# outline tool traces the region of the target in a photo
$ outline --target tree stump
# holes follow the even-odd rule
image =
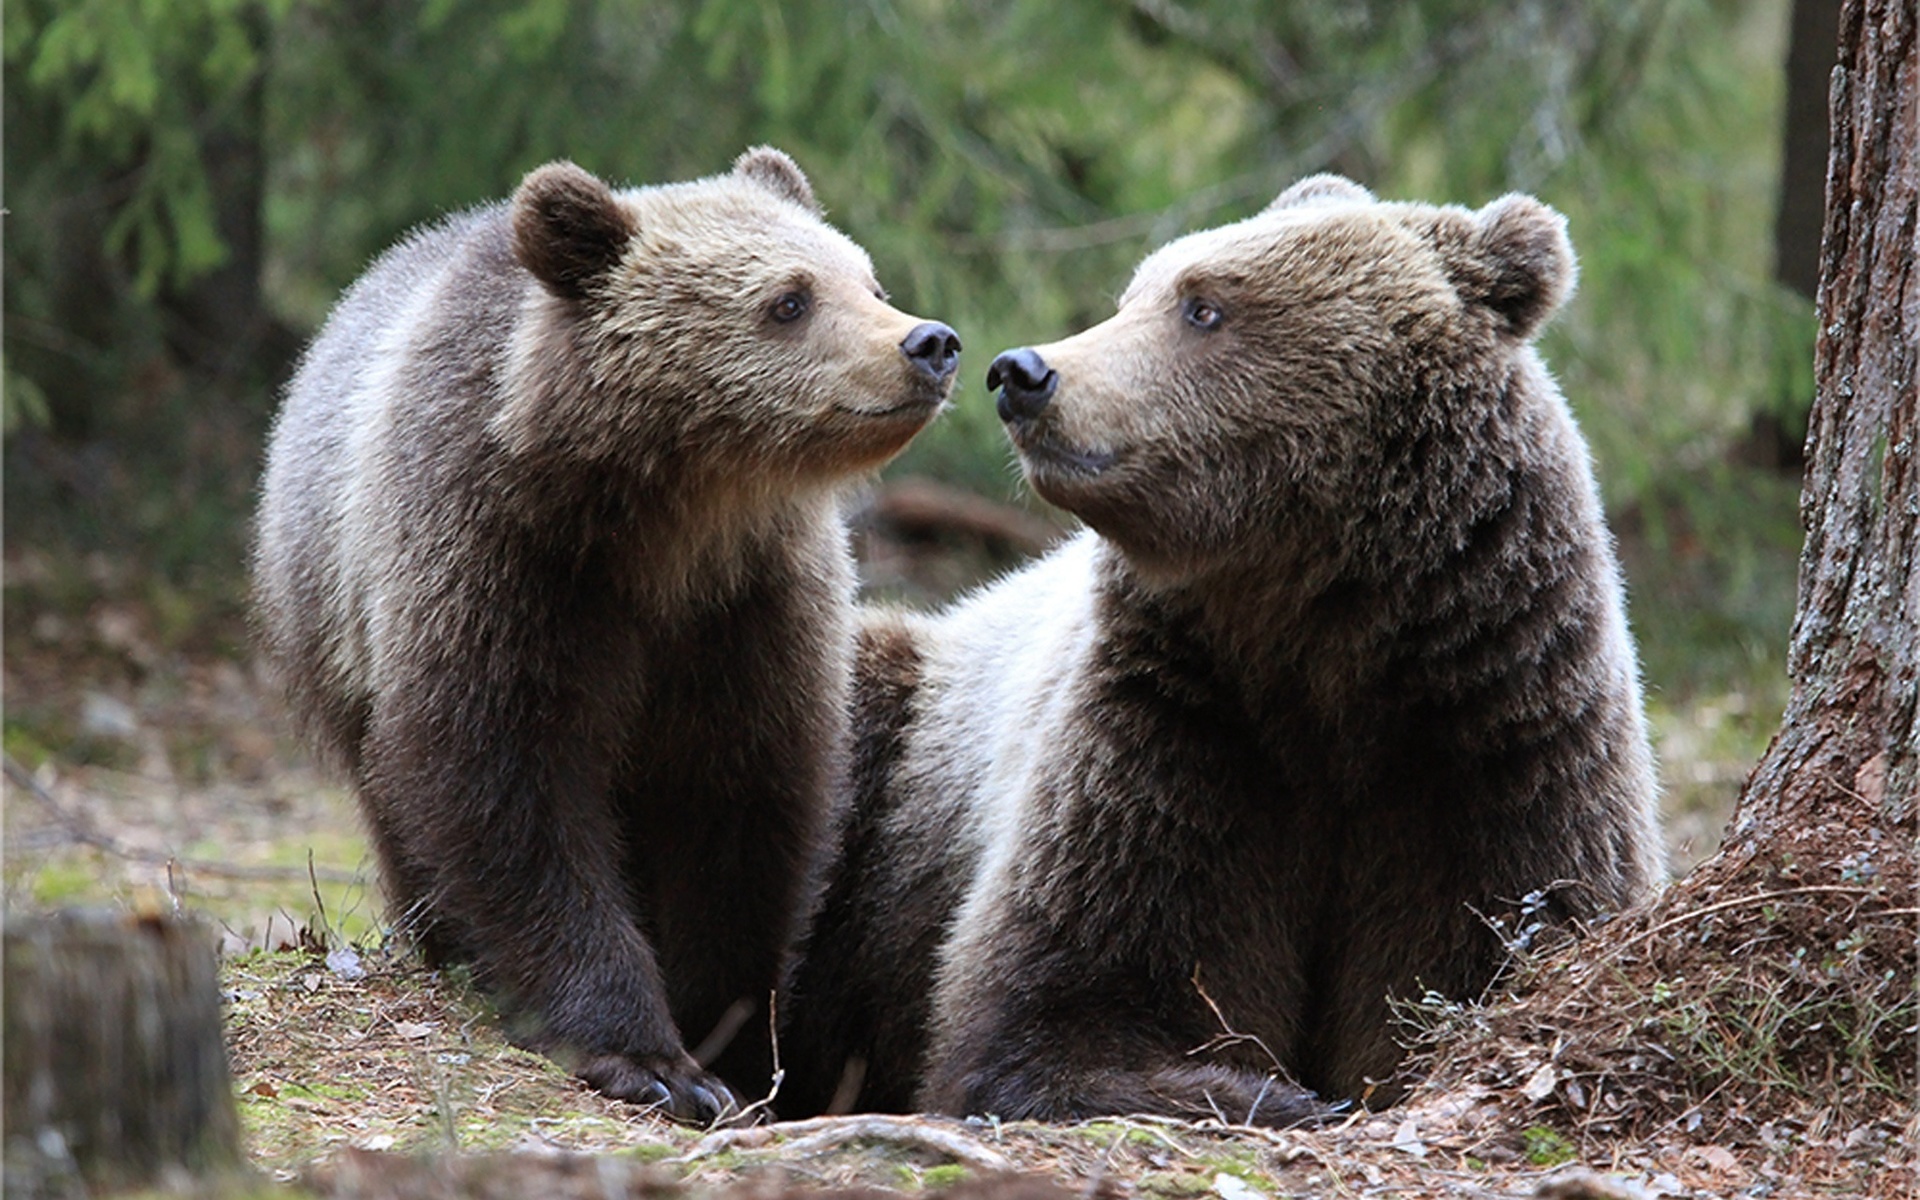
[[[182,1170],[199,1176],[240,1163],[238,1123],[225,1051],[212,940],[202,927],[163,917],[75,911],[47,915],[6,913],[4,931],[5,1159],[8,1195],[66,1195],[88,1188],[120,1188],[150,1183]]]

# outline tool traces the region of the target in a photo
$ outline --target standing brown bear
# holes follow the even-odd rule
[[[784,153],[760,147],[721,177],[619,192],[567,162],[532,171],[511,199],[419,232],[384,255],[341,301],[292,380],[269,450],[254,559],[258,627],[296,719],[313,744],[349,774],[372,828],[396,922],[436,961],[467,960],[520,1022],[524,1040],[559,1055],[603,1092],[705,1120],[736,1106],[732,1089],[765,1089],[770,1075],[766,1003],[782,969],[845,750],[853,578],[837,503],[844,484],[894,455],[946,401],[960,345],[951,330],[889,307],[863,250],[824,222],[807,179]]]
[[[1059,343],[1002,354],[987,377],[1033,489],[1092,528],[1049,557],[933,618],[870,616],[857,665],[853,815],[788,1003],[791,1107],[908,1107],[1050,1120],[1134,1111],[1283,1124],[1320,1112],[1313,1096],[1386,1101],[1399,1059],[1388,998],[1473,997],[1494,978],[1522,921],[1585,922],[1644,896],[1662,876],[1655,782],[1617,568],[1581,435],[1530,342],[1573,287],[1574,260],[1559,216],[1530,198],[1510,195],[1479,210],[1381,202],[1345,179],[1313,177],[1249,220],[1175,241],[1144,261],[1110,321]]]

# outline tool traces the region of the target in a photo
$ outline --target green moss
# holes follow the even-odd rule
[[[281,1095],[327,1100],[352,1101],[369,1099],[372,1093],[367,1087],[355,1085],[318,1083],[305,1084],[289,1082],[282,1086]]]
[[[1211,1174],[1163,1171],[1147,1173],[1139,1178],[1138,1188],[1144,1195],[1172,1198],[1181,1198],[1203,1195],[1211,1190]]]
[[[1223,1172],[1240,1178],[1256,1186],[1272,1186],[1260,1169],[1257,1150],[1250,1146],[1227,1144],[1222,1144],[1216,1151],[1200,1161],[1211,1174]]]
[[[1524,1155],[1529,1163],[1544,1167],[1557,1166],[1573,1160],[1577,1155],[1576,1149],[1568,1139],[1557,1131],[1545,1126],[1533,1126],[1523,1131],[1521,1135]]]
[[[96,902],[110,898],[100,879],[100,871],[94,855],[59,854],[45,859],[34,868],[29,868],[24,882],[35,904],[49,908],[91,901]]]
[[[52,756],[51,745],[63,744],[69,737],[44,728],[39,724],[32,724],[16,719],[10,714],[0,733],[0,743],[7,754],[31,770]]]
[[[1094,1121],[1078,1127],[1078,1133],[1103,1146],[1126,1145],[1142,1147],[1158,1147],[1166,1145],[1164,1138],[1152,1130],[1116,1122],[1104,1122]]]
[[[743,1170],[747,1164],[747,1159],[737,1151],[730,1149],[725,1149],[704,1156],[698,1161],[702,1175],[715,1178],[729,1178]]]
[[[971,1173],[967,1167],[959,1164],[944,1164],[925,1168],[920,1175],[920,1182],[924,1188],[943,1188],[950,1187],[968,1179]]]
[[[314,969],[315,958],[307,951],[295,949],[255,948],[228,959],[223,973],[233,976],[243,976],[256,983],[277,985],[289,982],[302,973]]]

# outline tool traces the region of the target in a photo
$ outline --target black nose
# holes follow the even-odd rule
[[[931,321],[922,323],[910,331],[900,345],[902,352],[918,366],[937,380],[945,380],[955,372],[962,346],[957,334],[945,324]]]
[[[1001,353],[989,367],[986,383],[989,390],[1000,389],[996,405],[998,414],[1003,421],[1036,417],[1046,406],[1058,385],[1058,373],[1047,366],[1042,357],[1031,347]]]

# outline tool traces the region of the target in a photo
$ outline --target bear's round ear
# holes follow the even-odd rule
[[[513,195],[511,212],[515,254],[519,261],[555,295],[568,299],[583,299],[593,281],[615,267],[637,229],[631,214],[622,206],[605,183],[573,163],[562,161],[547,164],[530,172]]]
[[[794,160],[784,152],[774,147],[762,145],[746,150],[736,161],[733,168],[734,174],[753,181],[780,197],[799,205],[818,217],[825,212],[815,197],[808,179]]]
[[[1286,188],[1267,206],[1267,211],[1319,203],[1372,203],[1375,198],[1366,188],[1341,176],[1329,173],[1323,173],[1307,177]]]
[[[1572,294],[1578,269],[1563,216],[1529,195],[1509,194],[1493,201],[1472,215],[1472,231],[1467,240],[1466,261],[1454,275],[1464,298],[1487,305],[1505,319],[1509,334],[1522,340],[1530,337]]]

